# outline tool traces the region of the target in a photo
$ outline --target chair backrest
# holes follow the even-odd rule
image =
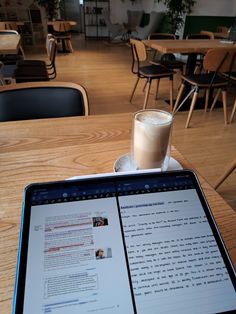
[[[75,116],[88,115],[88,99],[87,94],[84,88],[78,84],[61,82],[32,82],[30,83],[25,83],[13,84],[0,87],[0,122],[9,121],[33,119],[51,118],[55,118],[71,116]]]
[[[199,32],[201,33],[199,34],[205,35],[207,35],[211,38],[209,39],[214,39],[214,33],[209,31],[205,31],[203,30]]]
[[[1,36],[2,35],[19,35],[19,34],[16,30],[4,29],[6,30],[2,29],[0,31]]]
[[[18,31],[18,27],[16,22],[12,21],[14,22],[0,22],[0,30],[13,30]]]
[[[59,32],[69,32],[71,29],[70,23],[69,22],[61,21],[57,21],[53,23],[53,27],[54,31]]]
[[[228,27],[224,26],[217,26],[217,32],[222,33],[227,33],[229,29]]]
[[[50,34],[47,34],[46,41],[46,48],[47,54],[50,60],[50,50],[51,46],[50,39],[55,39],[54,35]]]
[[[207,34],[202,34],[198,33],[200,34],[188,34],[186,37],[186,39],[211,39],[211,35]]]
[[[12,21],[14,22],[6,22],[5,25],[5,29],[18,31],[18,27],[16,22]]]
[[[54,38],[50,38],[48,41],[48,51],[50,63],[51,69],[53,71],[48,71],[48,74],[50,79],[54,79],[56,76],[57,75],[56,70],[56,65],[55,63],[57,51],[57,40]]]
[[[149,35],[148,38],[148,39],[152,40],[150,39],[165,40],[169,40],[176,39],[176,36],[174,34],[162,33],[153,33]]]
[[[235,67],[234,63],[235,61],[236,49],[219,48],[215,48],[207,51],[203,61],[203,66],[205,70],[213,72],[225,73],[230,72]]]
[[[146,47],[145,46],[143,42],[135,39],[130,39],[130,42],[132,51],[132,55],[135,61],[141,62],[146,61],[147,57]]]

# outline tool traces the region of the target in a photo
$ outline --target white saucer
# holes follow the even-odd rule
[[[119,157],[115,162],[113,167],[113,171],[116,172],[125,172],[136,171],[136,169],[134,167],[134,166],[131,161],[130,155],[129,153]],[[167,169],[168,171],[173,170],[182,170],[183,168],[181,164],[175,159],[172,157],[170,157],[169,165]],[[137,171],[139,171],[138,169]]]

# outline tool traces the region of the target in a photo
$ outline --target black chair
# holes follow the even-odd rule
[[[223,75],[227,78],[228,78],[229,85],[232,85],[234,90],[236,90],[236,72],[231,72],[233,73],[228,73]],[[221,92],[221,88],[220,87],[217,91],[210,109],[211,112],[213,110],[217,101],[219,97]],[[232,123],[236,112],[236,92],[235,94],[235,99],[233,107],[229,121],[229,123]],[[234,63],[232,67],[232,71],[235,71],[236,69],[236,53],[235,56]]]
[[[157,80],[157,85],[156,98],[157,96],[160,79],[165,78],[169,78],[170,82],[170,105],[172,111],[173,105],[173,78],[174,72],[164,66],[151,64],[145,65],[145,61],[147,61],[147,55],[145,46],[143,42],[135,39],[130,39],[131,48],[132,52],[132,73],[136,75],[137,77],[130,99],[130,103],[131,102],[135,92],[137,86],[140,79],[146,79],[147,81],[146,93],[144,102],[143,109],[147,109],[146,108],[148,101],[152,80]]]
[[[32,67],[37,66],[43,66],[48,68],[49,69],[53,68],[54,65],[53,62],[55,63],[55,57],[53,54],[51,57],[52,49],[52,43],[50,40],[56,38],[51,34],[47,34],[46,40],[46,44],[45,46],[47,54],[48,60],[49,61],[30,59],[19,60],[17,63],[17,67],[24,67],[28,66]],[[53,60],[51,60],[52,58],[53,56]]]
[[[17,68],[15,71],[15,77],[16,83],[28,82],[41,81],[48,81],[55,78],[57,73],[56,72],[56,63],[55,65],[57,46],[57,42],[55,38],[49,38],[47,46],[48,46],[49,64],[42,60],[24,60],[17,63]]]
[[[203,67],[206,72],[202,74],[182,75],[182,82],[175,104],[173,112],[179,111],[178,110],[189,97],[193,94],[193,96],[185,128],[188,128],[193,112],[198,96],[199,90],[202,89],[206,90],[205,107],[205,113],[207,109],[210,91],[212,88],[216,88],[222,90],[223,105],[224,113],[224,121],[226,125],[228,123],[227,110],[227,98],[228,78],[221,75],[224,73],[231,73],[231,71],[235,57],[236,49],[217,48],[213,49],[210,49],[206,54],[203,61]],[[191,84],[191,90],[181,103],[180,102],[185,89],[186,84]]]
[[[0,122],[9,121],[33,119],[53,118],[88,115],[88,100],[86,90],[81,86],[73,83],[57,82],[37,82],[29,84],[25,83],[7,85],[0,87]]]
[[[193,40],[207,40],[212,39],[211,36],[211,34],[205,33],[198,33],[194,34],[188,34],[186,37],[186,39]],[[196,58],[196,66],[194,72],[196,73],[200,73],[202,71],[203,67],[203,59],[204,55],[202,54],[198,54]]]
[[[155,51],[153,57],[152,61],[156,64],[160,64],[172,70],[179,69],[182,73],[185,63],[180,60],[177,60],[174,54],[170,53],[168,53],[162,54],[157,60],[157,51]],[[161,33],[152,33],[154,34],[150,34],[148,38],[150,40],[175,40],[176,38],[177,37],[173,34]]]

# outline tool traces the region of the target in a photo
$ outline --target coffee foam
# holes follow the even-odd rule
[[[172,120],[172,115],[165,112],[159,111],[157,112],[153,110],[153,111],[142,112],[137,114],[136,114],[135,118],[139,121],[143,123],[151,124],[155,125],[166,124],[171,122]]]

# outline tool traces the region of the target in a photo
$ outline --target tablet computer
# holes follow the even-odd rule
[[[35,314],[48,313],[58,314],[65,313],[153,314],[160,313],[232,313],[236,311],[236,281],[235,272],[213,217],[195,174],[187,170],[169,172],[124,174],[85,178],[77,180],[36,184],[26,187],[23,204],[22,219],[13,313]]]

